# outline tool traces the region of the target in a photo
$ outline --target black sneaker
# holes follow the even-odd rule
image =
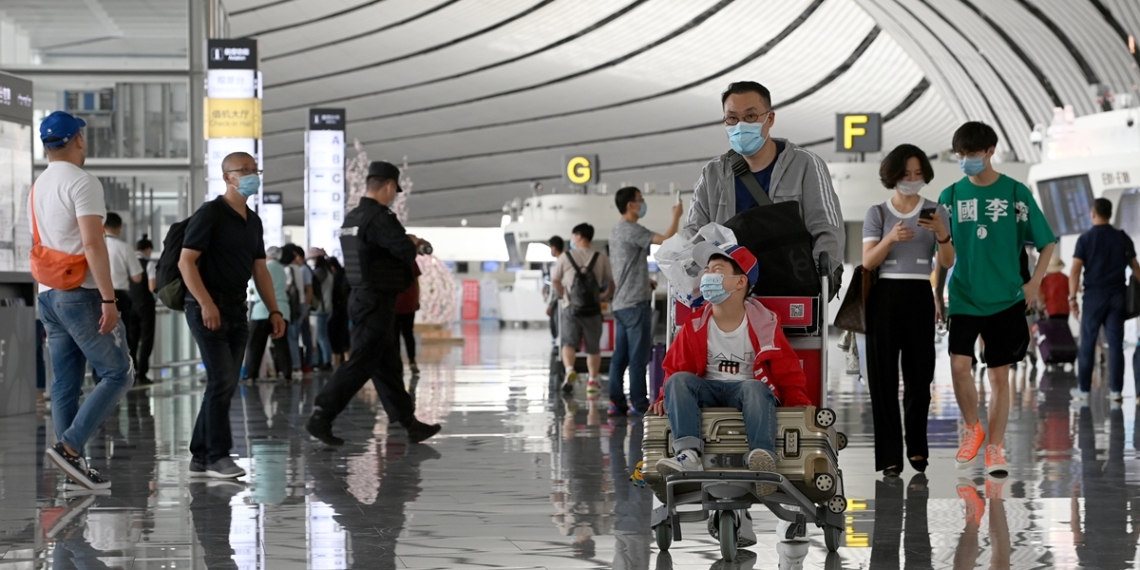
[[[217,479],[232,479],[244,476],[246,475],[246,471],[238,466],[231,457],[227,456],[216,460],[206,465],[205,474],[209,477]]]
[[[69,454],[61,441],[60,442],[48,449],[45,453],[49,459],[75,483],[85,488],[94,490],[99,489],[107,489],[111,487],[111,482],[101,477],[98,472],[89,468],[86,461],[82,456]]]
[[[72,493],[74,494],[99,492],[109,494],[110,490],[110,482],[102,478],[97,470],[93,468],[89,468],[87,472],[87,477],[88,481],[103,482],[107,483],[105,487],[101,487],[91,488],[84,484],[69,477],[65,478],[63,485],[65,494]]]
[[[206,461],[195,458],[192,458],[188,470],[190,477],[194,478],[203,477],[207,477]]]
[[[419,443],[437,434],[441,431],[441,424],[426,424],[417,420],[412,420],[406,427],[408,433],[409,439],[412,443]]]
[[[311,436],[330,446],[343,446],[346,441],[332,434],[332,422],[319,413],[313,413],[306,423],[305,428]]]

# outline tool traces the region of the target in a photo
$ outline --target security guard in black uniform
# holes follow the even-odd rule
[[[438,433],[442,426],[422,423],[414,417],[414,402],[404,387],[402,366],[395,324],[395,304],[397,295],[411,284],[413,277],[411,269],[418,247],[428,243],[407,233],[395,214],[388,206],[402,190],[398,185],[399,169],[389,162],[371,162],[366,182],[366,192],[358,206],[347,215],[340,232],[346,275],[352,289],[349,305],[349,312],[353,327],[351,331],[351,358],[341,366],[315,399],[314,411],[305,427],[310,434],[328,445],[341,446],[345,441],[332,434],[332,422],[371,377],[379,392],[389,400],[399,414],[398,421],[407,429],[410,441],[418,443]]]

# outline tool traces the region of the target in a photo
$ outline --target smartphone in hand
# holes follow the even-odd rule
[[[919,215],[920,219],[931,220],[933,216],[936,211],[936,208],[926,208],[921,210]]]

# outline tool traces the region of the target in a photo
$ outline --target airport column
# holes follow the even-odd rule
[[[234,152],[245,152],[254,157],[260,169],[263,163],[260,150],[261,124],[261,77],[258,68],[257,40],[249,39],[209,39],[207,46],[207,88],[205,104],[206,135],[207,200],[223,195],[226,190],[221,164],[225,157]],[[259,192],[255,208],[262,202]]]
[[[345,132],[346,118],[345,109],[315,109],[310,109],[305,149],[306,157],[305,195],[307,239],[309,247],[322,248],[328,255],[343,259],[338,231],[343,223],[345,211]]]

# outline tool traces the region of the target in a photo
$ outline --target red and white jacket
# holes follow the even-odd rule
[[[747,298],[745,302],[746,317],[749,324],[749,337],[756,355],[754,366],[754,379],[765,383],[772,390],[781,406],[795,407],[812,405],[806,393],[806,378],[797,355],[783,333],[776,314],[754,298]],[[667,353],[663,363],[666,380],[678,372],[689,372],[704,379],[708,361],[708,330],[713,312],[712,304],[706,304],[703,309],[693,315],[689,322],[682,326]],[[664,386],[658,396],[659,402],[664,396]]]

